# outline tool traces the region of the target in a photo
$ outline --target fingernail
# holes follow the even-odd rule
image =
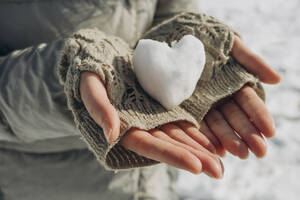
[[[276,127],[274,122],[272,129],[273,127],[273,135],[277,134],[276,133]]]
[[[219,172],[221,172],[217,178],[220,179],[222,179],[224,174],[224,166],[220,158],[217,158],[219,162],[218,169]]]
[[[112,133],[112,129],[109,128],[105,126],[103,128],[104,134],[106,138],[107,142],[111,143],[112,142],[113,142],[111,137]]]
[[[199,162],[195,162],[197,163],[192,172],[192,173],[197,174],[201,173],[202,171],[202,165],[200,161],[197,161]]]
[[[222,173],[222,177],[223,177],[225,169],[224,168],[223,162],[222,162],[220,158],[218,158],[219,162],[221,166]]]
[[[272,135],[269,137],[273,137],[275,135],[276,129],[275,121],[273,117],[271,117],[272,122],[271,123],[271,127],[273,129],[269,131],[271,131],[270,135]]]
[[[216,160],[220,163],[215,163],[214,167],[215,167],[214,173],[212,173],[209,171],[205,171],[205,174],[209,176],[210,177],[217,179],[222,179],[223,177],[224,171],[224,167],[222,162],[218,157],[217,159],[219,160]]]
[[[273,122],[272,127],[275,134],[276,127],[274,119],[273,118]]]
[[[211,175],[213,174],[208,174],[208,175],[217,179],[221,179],[223,178],[224,170],[224,166],[221,160],[219,159],[221,158],[217,158],[219,162],[220,163],[216,164],[217,172],[215,176]]]

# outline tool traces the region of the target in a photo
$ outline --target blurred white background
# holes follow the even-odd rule
[[[241,0],[199,0],[200,6],[202,11],[219,19],[230,25],[242,35],[245,43],[255,52],[265,59],[269,64],[281,74],[282,78],[282,82],[276,86],[265,86],[267,97],[267,106],[275,118],[277,130],[275,138],[268,141],[268,152],[266,157],[262,159],[256,159],[253,155],[247,160],[240,160],[229,155],[224,159],[225,173],[223,180],[214,180],[202,175],[197,176],[181,171],[179,181],[177,185],[177,190],[180,195],[182,200],[295,200],[300,199],[300,87],[300,0],[253,0],[249,1]]]

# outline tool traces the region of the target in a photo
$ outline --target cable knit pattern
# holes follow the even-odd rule
[[[244,84],[249,83],[262,94],[264,93],[258,85],[258,80],[247,72],[229,56],[233,41],[233,30],[209,16],[189,13],[182,13],[158,25],[145,34],[144,38],[149,38],[169,42],[180,39],[184,34],[191,34],[196,36],[204,43],[208,60],[203,74],[192,97],[179,106],[172,110],[168,111],[144,92],[138,83],[133,71],[132,60],[132,49],[121,39],[113,36],[105,35],[102,31],[88,29],[79,31],[66,40],[58,67],[58,73],[61,81],[64,86],[68,101],[68,106],[72,110],[76,124],[90,148],[106,169],[122,169],[152,165],[157,162],[141,156],[122,147],[118,143],[127,130],[133,127],[149,130],[167,123],[182,120],[188,121],[199,127],[197,120],[202,119],[211,106],[223,98],[239,90]],[[102,130],[89,115],[80,98],[79,85],[81,71],[90,71],[99,75],[105,84],[109,98],[119,114],[121,123],[120,136],[118,140],[111,144],[107,143]]]

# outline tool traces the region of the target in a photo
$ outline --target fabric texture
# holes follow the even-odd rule
[[[158,0],[157,3],[157,10],[156,10],[154,19],[153,24],[155,25],[159,23],[173,15],[176,14],[184,12],[202,13],[200,7],[201,1],[197,0]]]
[[[65,38],[69,37],[72,33],[81,29],[96,27],[109,35],[116,35],[125,40],[128,44],[133,43],[150,27],[156,10],[156,0],[147,0],[143,1],[135,0],[124,1],[120,0],[97,0],[93,1],[77,0],[68,1],[54,0],[49,1],[41,0],[6,0],[0,2],[0,18],[10,20],[0,20],[0,66],[0,147],[14,150],[39,153],[67,151],[73,149],[87,149],[86,143],[80,139],[81,135],[74,122],[72,114],[67,107],[66,96],[56,74],[56,64]]]
[[[6,141],[16,143],[30,143],[38,140],[51,139],[63,137],[73,136],[76,130],[72,119],[72,115],[66,108],[66,98],[61,85],[54,66],[59,58],[61,50],[64,44],[64,40],[59,40],[47,45],[43,44],[29,48],[15,51],[7,56],[0,58],[0,91],[1,95],[0,102],[0,118],[3,122],[0,126],[0,132],[6,133],[0,135],[0,141]],[[46,134],[41,134],[39,130],[43,130]]]
[[[49,43],[57,39],[68,37],[73,33],[82,29],[95,27],[107,33],[120,37],[130,44],[134,44],[136,41],[151,25],[156,9],[157,0],[88,0],[74,0],[70,1],[52,0],[4,0],[0,2],[0,18],[10,20],[0,20],[0,55],[4,55],[16,49],[23,49],[33,45],[37,45],[41,43]]]
[[[174,183],[177,179],[177,171],[165,164],[161,164],[149,167],[132,169],[130,170],[116,172],[104,170],[91,152],[87,149],[81,150],[74,150],[56,153],[28,153],[0,148],[0,200],[151,200],[176,200],[177,196],[173,188]]]
[[[107,89],[108,95],[111,102],[118,111],[121,123],[120,132],[121,136],[132,127],[137,127],[147,130],[152,129],[160,125],[175,121],[184,120],[197,124],[196,120],[182,108],[178,107],[170,111],[166,111],[161,105],[146,94],[139,85],[132,69],[132,51],[127,44],[117,37],[107,35],[100,31],[88,29],[77,32],[66,43],[59,66],[58,71],[62,82],[65,86],[65,91],[67,95],[68,104],[72,111],[77,125],[82,134],[101,163],[107,168],[115,169],[145,166],[155,163],[155,161],[139,156],[133,152],[126,150],[121,146],[117,144],[120,138],[114,144],[108,144],[100,127],[92,119],[82,103],[79,92],[80,71],[91,71],[99,74]]]
[[[157,162],[141,156],[122,147],[118,142],[125,133],[132,127],[148,130],[167,123],[182,120],[188,121],[199,127],[198,121],[202,119],[206,113],[215,103],[239,90],[244,85],[248,83],[256,89],[259,95],[264,98],[263,91],[257,79],[247,72],[229,56],[233,44],[234,32],[227,26],[215,19],[203,14],[181,13],[158,25],[145,34],[143,38],[149,38],[170,43],[175,40],[179,40],[183,35],[192,34],[201,40],[204,44],[207,57],[207,61],[204,72],[199,81],[192,97],[184,102],[179,106],[169,111],[165,110],[160,104],[147,95],[139,85],[134,75],[132,63],[132,50],[121,38],[109,36],[98,30],[82,30],[76,33],[66,41],[59,64],[58,71],[61,81],[64,85],[69,107],[73,113],[76,124],[90,148],[106,169],[121,169],[151,165]],[[109,98],[119,114],[121,123],[120,136],[116,142],[111,144],[107,143],[102,130],[89,115],[80,98],[79,89],[80,73],[83,71],[90,71],[99,75],[106,86]]]
[[[144,34],[142,38],[151,39],[163,42],[167,42],[171,46],[172,41],[178,41],[185,35],[193,35],[203,42],[205,47],[206,59],[206,64],[204,70],[193,94],[190,98],[183,102],[180,106],[193,115],[197,122],[201,121],[211,107],[222,99],[229,96],[243,87],[246,83],[252,86],[258,95],[265,101],[265,93],[258,79],[244,69],[239,63],[234,60],[230,54],[233,44],[235,35],[239,36],[236,32],[229,27],[213,17],[204,14],[186,13],[181,13],[169,18],[169,19],[154,27]]]

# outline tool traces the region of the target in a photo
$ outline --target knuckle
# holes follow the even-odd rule
[[[241,158],[246,158],[248,155],[248,148],[242,141],[238,140],[234,140],[229,144],[230,146],[231,152],[235,152],[233,153],[237,155]]]
[[[228,117],[226,118],[229,118],[235,120],[236,118],[240,118],[241,112],[240,114],[240,109],[232,102],[227,103],[229,104],[225,104],[222,108],[223,113]]]
[[[220,116],[222,115],[216,112],[218,111],[212,111],[214,112],[210,112],[208,115],[208,124],[209,122],[211,126],[216,125],[214,126],[219,125],[223,124],[224,120],[222,116]]]
[[[161,131],[157,129],[156,129],[152,129],[148,131],[151,135],[156,135]]]
[[[251,88],[252,87],[247,86],[243,87],[240,91],[239,90],[235,96],[236,98],[242,102],[248,102],[252,99],[252,95]]]
[[[175,129],[177,129],[179,128],[175,125],[171,123],[167,123],[169,124],[166,124],[160,127],[161,130],[165,130],[163,131],[169,132]]]
[[[181,127],[185,128],[186,129],[195,128],[195,127],[192,123],[185,121],[180,121],[176,123]]]
[[[234,148],[236,141],[237,140],[233,137],[232,133],[233,134],[232,132],[224,131],[222,135],[221,133],[218,137],[218,138],[223,145],[224,143],[224,146],[231,147],[233,146]]]
[[[245,121],[241,121],[239,125],[240,125],[240,129],[239,127],[240,130],[237,130],[242,134],[242,138],[243,136],[245,139],[249,139],[247,138],[254,134],[256,134],[259,132],[255,129],[257,128],[255,128],[247,122]]]

